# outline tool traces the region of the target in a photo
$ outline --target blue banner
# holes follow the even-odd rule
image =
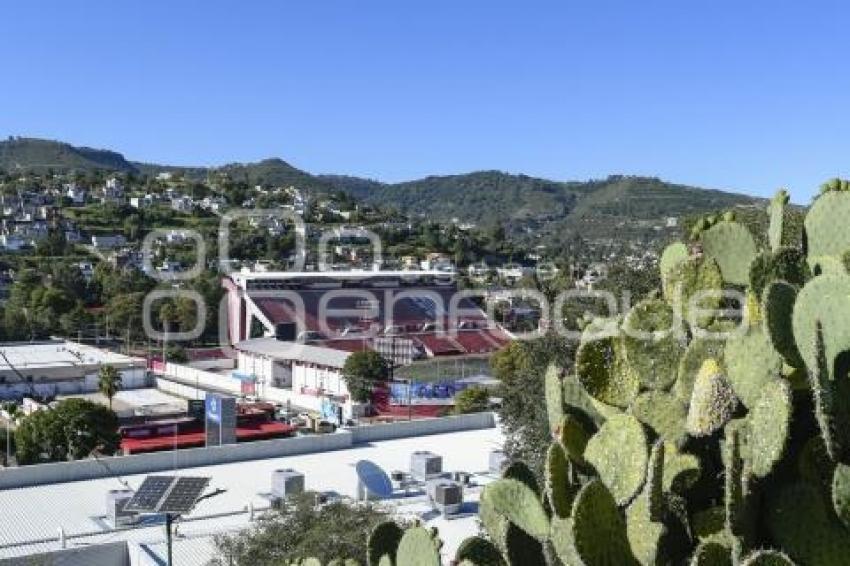
[[[390,384],[390,403],[394,405],[444,405],[453,404],[455,395],[467,387],[467,383],[449,380],[433,382],[414,382],[410,384],[397,382]]]

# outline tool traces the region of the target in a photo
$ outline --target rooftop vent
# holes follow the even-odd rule
[[[116,528],[130,524],[135,521],[136,513],[125,511],[125,507],[134,494],[133,490],[127,489],[117,489],[107,492],[105,503],[106,503],[106,515],[108,523],[114,528]]]
[[[284,499],[304,492],[305,482],[305,478],[304,474],[293,469],[289,468],[272,471],[271,486],[272,497],[279,499]]]
[[[438,475],[442,472],[442,457],[430,451],[416,451],[411,454],[410,467],[411,474],[415,479],[422,480],[426,480]]]
[[[491,451],[489,457],[489,465],[488,469],[491,474],[500,476],[509,463],[509,460],[504,450],[497,449]]]
[[[461,510],[463,503],[463,488],[461,484],[452,480],[442,478],[430,480],[427,485],[427,493],[432,506],[443,514],[444,516],[456,514]]]

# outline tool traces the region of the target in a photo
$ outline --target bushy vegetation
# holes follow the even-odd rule
[[[232,535],[218,537],[216,541],[219,557],[212,563],[224,566],[275,566],[279,564],[288,564],[306,556],[314,557],[320,564],[329,563],[336,558],[341,566],[344,560],[352,561],[356,564],[366,564],[367,552],[364,542],[375,527],[389,519],[390,512],[382,508],[366,503],[335,502],[320,506],[316,506],[317,493],[309,492],[301,495],[288,498],[279,509],[262,516],[250,530]]]
[[[114,412],[103,406],[84,399],[71,398],[57,402],[53,408],[37,411],[21,419],[16,429],[14,438],[17,462],[21,465],[86,458],[94,452],[105,454],[112,454],[119,448],[118,419]]]

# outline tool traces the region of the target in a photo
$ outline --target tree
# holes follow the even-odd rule
[[[388,364],[381,355],[373,351],[363,351],[352,353],[346,360],[342,373],[350,394],[355,401],[363,403],[370,401],[372,392],[376,384],[387,381],[389,374]]]
[[[61,461],[88,457],[96,448],[100,453],[111,454],[118,449],[120,442],[117,417],[113,411],[103,406],[84,399],[70,398],[58,402],[53,409],[36,411],[21,420],[15,432],[16,455],[19,465],[32,464],[42,462]]]
[[[514,341],[491,357],[491,366],[495,377],[500,380],[499,393],[503,403],[498,411],[506,439],[505,446],[512,458],[524,460],[541,476],[547,447],[551,437],[544,398],[544,374],[548,365],[554,361],[563,367],[570,367],[576,345],[572,342],[564,340],[554,332],[542,337],[527,341]]]
[[[109,408],[112,409],[112,402],[115,395],[119,390],[122,384],[121,375],[119,371],[112,365],[106,364],[100,367],[98,375],[98,390],[109,400]]]
[[[473,386],[460,391],[455,397],[454,413],[459,414],[473,413],[487,411],[489,407],[489,393],[486,388],[478,386]]]
[[[315,557],[324,565],[335,559],[352,559],[367,565],[366,542],[371,531],[376,525],[393,518],[388,511],[371,504],[351,503],[341,501],[319,506],[315,504],[316,494],[310,492],[288,499],[279,510],[262,516],[250,529],[231,535],[218,536],[215,540],[219,556],[213,564],[232,566],[287,564],[306,557]]]

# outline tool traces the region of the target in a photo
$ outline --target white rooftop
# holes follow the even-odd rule
[[[24,342],[0,344],[0,350],[9,362],[0,355],[0,371],[10,370],[9,363],[19,370],[25,369],[97,365],[108,364],[119,366],[144,363],[140,358],[134,358],[95,347],[74,342],[55,341],[28,343]]]
[[[240,351],[262,356],[281,361],[297,361],[318,364],[336,368],[342,368],[351,353],[331,348],[308,345],[292,342],[279,340],[273,337],[266,337],[247,340],[236,344],[235,348]]]
[[[305,474],[305,489],[319,491],[332,491],[354,499],[357,483],[354,465],[360,459],[372,460],[386,471],[408,470],[411,452],[428,449],[442,456],[444,471],[486,472],[488,465],[489,451],[502,446],[503,438],[499,428],[492,428],[367,443],[341,450],[176,470],[177,475],[211,477],[209,489],[225,489],[225,493],[201,502],[191,515],[178,523],[178,536],[175,550],[183,557],[179,563],[184,566],[205,564],[213,551],[211,535],[244,528],[250,525],[248,511],[250,503],[257,512],[270,506],[268,499],[262,495],[270,491],[272,471],[284,467],[293,468]],[[0,559],[59,549],[58,528],[64,529],[68,548],[106,542],[129,541],[132,562],[144,554],[160,554],[165,532],[159,523],[127,530],[113,531],[105,522],[105,498],[108,491],[124,487],[116,477],[57,484],[44,485],[0,491],[0,509],[4,510],[4,519],[0,524]],[[473,514],[447,520],[432,511],[421,495],[408,498],[393,498],[385,502],[403,516],[419,515],[427,525],[438,527],[443,543],[444,562],[448,563],[462,540],[478,532],[477,517]],[[146,475],[136,475],[123,478],[133,489],[137,489]],[[466,501],[477,501],[478,491],[472,488],[465,495]]]

